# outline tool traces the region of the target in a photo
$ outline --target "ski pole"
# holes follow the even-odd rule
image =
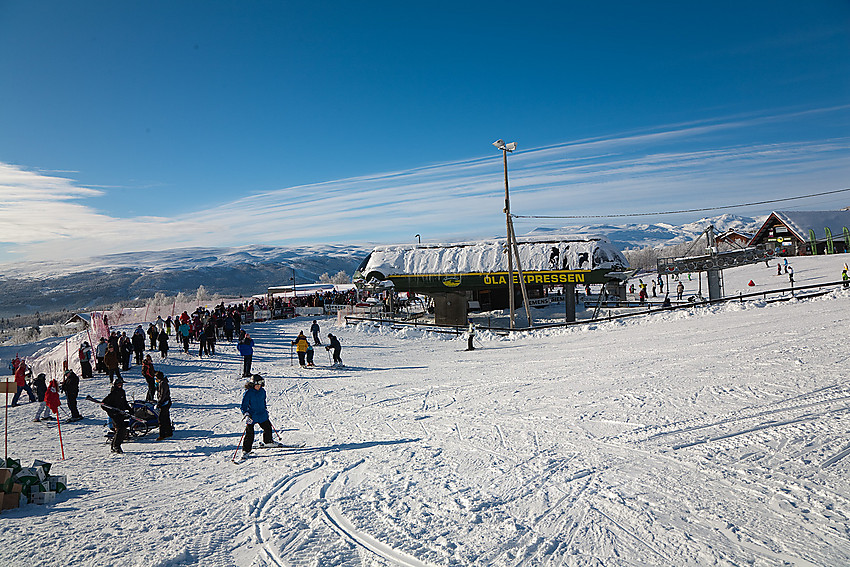
[[[245,432],[244,430],[237,445],[236,451],[235,451],[231,460],[235,460],[235,459],[242,444],[242,439],[244,438]]]

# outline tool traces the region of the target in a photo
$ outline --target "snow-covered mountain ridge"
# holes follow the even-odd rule
[[[263,292],[270,286],[297,283],[313,283],[323,274],[352,273],[373,248],[371,244],[356,244],[289,247],[254,245],[231,248],[184,248],[156,251],[131,252],[56,261],[21,262],[0,264],[0,278],[4,291],[0,298],[0,317],[67,310],[74,311],[94,309],[126,300],[151,297],[159,291],[173,296],[179,292],[190,293],[203,285],[208,292],[237,296],[248,296]],[[664,224],[592,225],[564,227],[559,229],[538,228],[526,233],[530,236],[562,234],[576,236],[605,236],[620,250],[682,243],[695,239],[712,223],[719,233],[731,228],[752,232],[761,224],[753,218],[723,215],[679,226]]]

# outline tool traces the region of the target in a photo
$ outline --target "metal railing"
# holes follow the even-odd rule
[[[493,327],[488,319],[488,325],[476,324],[476,329],[485,330],[501,335],[508,335],[514,332],[526,332],[535,330],[562,327],[566,328],[596,323],[677,310],[711,306],[731,302],[743,302],[761,299],[770,303],[775,302],[815,298],[830,293],[840,287],[848,288],[850,282],[839,281],[800,286],[790,286],[790,287],[725,297],[714,300],[701,299],[681,302],[667,306],[650,302],[620,308],[637,310],[630,313],[613,314],[609,311],[608,316],[571,322],[547,323],[521,328]],[[451,334],[458,336],[467,331],[467,326],[445,325],[415,321],[405,321],[383,316],[377,317],[345,316],[346,325],[367,322],[383,325],[389,325],[394,329],[415,328],[437,333]]]

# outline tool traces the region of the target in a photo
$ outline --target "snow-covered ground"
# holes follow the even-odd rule
[[[850,291],[839,289],[824,297],[804,301],[735,303],[502,337],[479,333],[481,349],[464,353],[465,339],[367,327],[337,328],[334,320],[320,320],[324,334],[331,330],[342,339],[345,369],[331,369],[324,349],[315,352],[319,368],[304,370],[291,363],[291,341],[310,321],[286,320],[250,325],[257,344],[254,368],[266,377],[272,420],[285,441],[307,441],[304,450],[262,452],[238,467],[230,462],[242,434],[240,360],[232,344],[219,344],[216,357],[199,359],[173,350],[166,361],[153,360],[171,378],[175,438],[156,443],[154,434],[125,444],[125,455],[113,456],[103,436],[104,413],[93,403],[80,401],[85,421],[62,426],[66,459],[61,461],[56,425],[33,423],[34,404],[9,409],[9,455],[30,464],[35,458],[53,462],[56,474],[67,474],[70,488],[52,505],[26,507],[1,514],[0,566],[117,566],[592,565],[850,565],[850,387],[847,382]],[[798,285],[839,279],[845,256],[793,259]],[[762,264],[725,272],[727,293],[752,279],[759,287],[788,281]],[[108,391],[108,379],[98,376],[82,382],[82,393],[100,397]],[[128,393],[140,398],[145,390],[138,366],[126,373]],[[686,282],[688,294],[696,292],[696,279]]]

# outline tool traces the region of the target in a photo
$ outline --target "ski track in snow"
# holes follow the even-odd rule
[[[0,566],[179,566],[198,565],[248,567],[317,566],[440,566],[844,565],[850,564],[850,493],[846,481],[850,464],[850,387],[846,380],[850,292],[839,291],[819,299],[711,307],[569,329],[552,329],[503,338],[480,333],[485,349],[458,353],[459,340],[369,326],[334,328],[331,319],[319,323],[342,338],[346,368],[301,369],[290,362],[290,340],[309,325],[298,319],[251,325],[257,348],[254,370],[265,375],[272,421],[285,442],[306,440],[304,449],[259,452],[239,467],[229,464],[244,427],[238,407],[242,392],[241,361],[232,344],[218,343],[216,357],[200,359],[177,352],[154,364],[171,377],[175,439],[155,443],[156,432],[125,444],[124,456],[111,456],[102,434],[103,414],[95,404],[79,401],[85,421],[62,426],[67,460],[60,461],[55,427],[34,427],[32,404],[9,409],[10,454],[28,465],[36,458],[53,462],[57,474],[68,474],[69,488],[53,505],[4,512]],[[82,393],[100,397],[108,390],[105,377],[82,381]],[[136,366],[125,374],[129,394],[145,391]],[[814,269],[798,262],[799,279]],[[751,271],[741,277],[765,279]]]

